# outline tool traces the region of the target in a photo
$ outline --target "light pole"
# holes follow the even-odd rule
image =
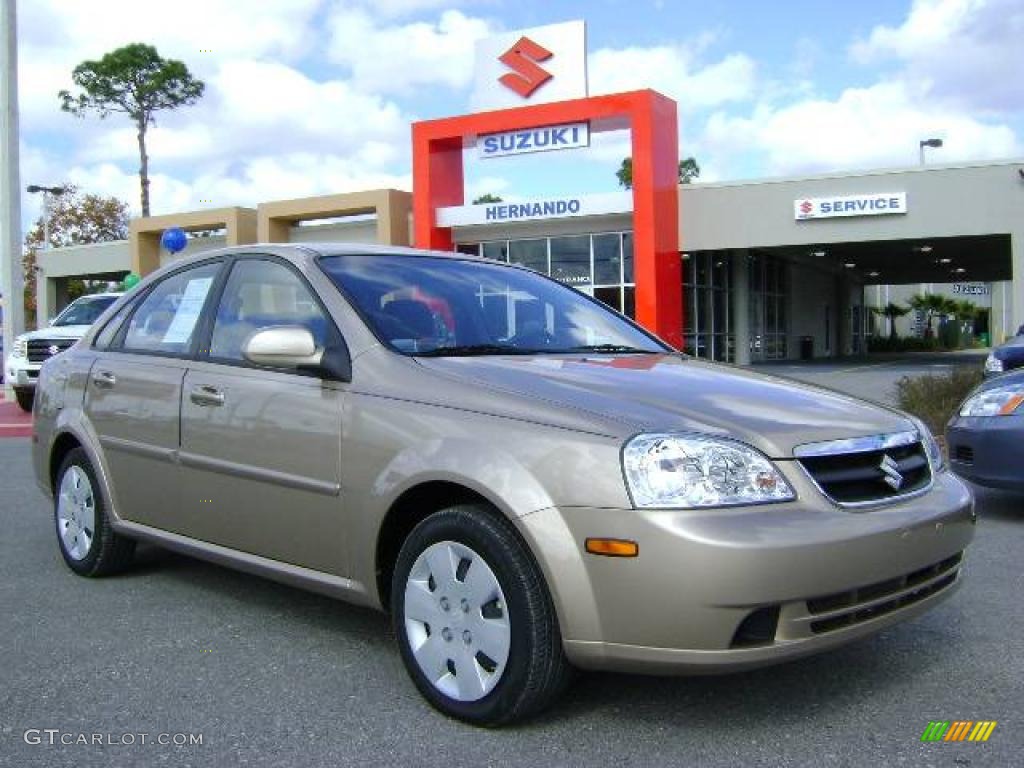
[[[62,195],[67,191],[65,187],[55,186],[51,187],[36,185],[33,184],[26,187],[26,191],[33,194],[39,193],[43,193],[43,214],[42,218],[43,222],[44,240],[43,249],[46,250],[50,249],[49,227],[50,219],[50,195],[58,196]]]
[[[925,163],[925,147],[936,148],[941,148],[943,145],[943,140],[939,138],[931,138],[919,141],[919,164],[924,167]]]

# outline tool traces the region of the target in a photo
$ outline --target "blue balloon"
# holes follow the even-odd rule
[[[182,251],[187,245],[187,236],[184,230],[178,227],[174,227],[166,230],[162,233],[161,240],[161,244],[166,250],[172,254]]]

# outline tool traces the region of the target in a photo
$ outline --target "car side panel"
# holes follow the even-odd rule
[[[170,530],[205,541],[256,555],[337,575],[344,574],[347,519],[340,496],[341,412],[345,393],[342,387],[307,376],[196,361],[187,374],[183,396],[181,462],[182,481],[181,512]],[[217,391],[223,398],[222,406],[192,402],[192,393],[205,387]]]

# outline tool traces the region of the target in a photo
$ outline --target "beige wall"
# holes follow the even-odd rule
[[[257,234],[259,242],[289,242],[295,231],[295,223],[342,217],[371,215],[375,217],[376,242],[380,244],[410,245],[410,231],[411,193],[392,189],[382,189],[262,203],[257,208]]]

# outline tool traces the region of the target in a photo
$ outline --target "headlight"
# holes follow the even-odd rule
[[[1002,360],[998,358],[992,353],[990,353],[987,358],[984,367],[985,371],[989,373],[999,373],[1004,371],[1004,364]]]
[[[15,341],[14,349],[12,353],[13,357],[27,357],[27,339],[18,336]]]
[[[931,466],[933,473],[940,472],[946,468],[945,457],[937,441],[931,431],[924,422],[916,417],[911,417],[916,426]]]
[[[1014,414],[1024,400],[1024,385],[1017,384],[998,387],[981,391],[968,398],[961,407],[959,412],[959,416],[1001,416]],[[1020,409],[1023,414],[1024,409]]]
[[[702,508],[794,500],[796,495],[769,459],[757,451],[740,443],[704,436],[664,434],[644,434],[636,437],[626,444],[623,453],[624,474],[635,506],[641,508]]]

